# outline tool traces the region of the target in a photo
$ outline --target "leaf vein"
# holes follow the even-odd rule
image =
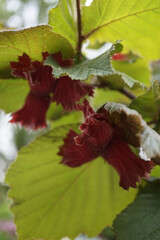
[[[84,37],[87,38],[93,34],[95,32],[100,29],[116,22],[129,17],[134,16],[138,14],[142,14],[142,13],[151,11],[155,10],[160,9],[160,7],[156,7],[156,8],[147,9],[143,10],[130,14],[126,15],[116,19],[110,21],[94,29]]]

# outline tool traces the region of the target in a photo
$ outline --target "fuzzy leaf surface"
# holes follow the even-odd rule
[[[122,46],[118,40],[116,43],[111,46],[111,48],[101,55],[95,58],[96,59],[86,60],[78,64],[75,64],[73,67],[69,68],[64,68],[59,65],[58,64],[52,57],[53,56],[49,56],[45,62],[48,66],[49,65],[53,67],[53,74],[55,78],[57,78],[65,74],[69,75],[72,79],[76,79],[85,80],[89,78],[91,76],[99,76],[104,77],[104,81],[106,81],[111,84],[112,88],[120,88],[124,86],[126,86],[132,88],[133,86],[138,87],[145,88],[145,84],[142,83],[134,79],[125,73],[117,71],[114,70],[111,63],[111,58],[113,54],[121,51],[122,50]]]
[[[108,50],[103,54],[91,60],[85,60],[85,61],[78,64],[73,65],[73,67],[68,68],[64,68],[58,65],[58,63],[50,56],[46,59],[45,63],[48,65],[51,65],[53,68],[53,75],[57,78],[63,74],[67,74],[73,79],[77,79],[84,80],[88,79],[88,77],[92,75],[99,76],[109,75],[114,73],[114,69],[112,68],[111,61],[110,62],[111,57],[115,52],[119,52],[122,50],[122,46],[120,42],[118,40],[116,43],[112,45],[110,49]]]
[[[93,59],[89,60],[85,60],[85,61],[78,64],[76,64],[72,67],[68,68],[64,68],[58,65],[58,63],[51,57],[53,56],[49,56],[45,62],[48,66],[49,65],[53,67],[53,74],[55,78],[57,78],[65,74],[69,75],[72,79],[76,79],[85,80],[89,78],[91,76],[107,76],[108,81],[115,85],[119,87],[127,85],[128,87],[139,86],[143,88],[146,86],[142,83],[136,80],[124,73],[117,71],[114,70],[111,63],[111,57],[114,53],[119,52],[122,50],[122,46],[118,40],[116,43],[112,45],[112,47],[103,54]]]
[[[12,211],[15,216],[19,240],[40,239],[50,240],[53,239],[57,240],[66,237],[75,238],[78,234],[82,233],[86,234],[90,237],[97,235],[106,225],[111,224],[116,215],[131,202],[132,202],[137,190],[133,189],[129,191],[125,191],[119,187],[119,176],[115,170],[100,158],[97,159],[80,167],[74,169],[60,164],[61,158],[57,154],[59,148],[63,143],[63,139],[71,128],[76,128],[79,126],[67,125],[56,129],[38,138],[27,147],[22,148],[17,159],[12,165],[8,172],[6,180],[10,187],[9,197],[14,198],[14,203],[12,207]],[[103,214],[105,212],[108,214]]]

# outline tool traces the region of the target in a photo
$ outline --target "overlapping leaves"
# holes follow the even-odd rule
[[[87,80],[90,76],[107,76],[109,82],[113,83],[113,85],[117,84],[121,86],[124,85],[128,85],[126,86],[132,87],[135,85],[141,86],[143,88],[145,85],[129,76],[127,74],[114,70],[111,63],[111,58],[113,54],[121,51],[123,47],[119,41],[116,42],[116,43],[112,45],[112,47],[103,54],[94,59],[88,60],[86,60],[78,64],[72,65],[74,66],[70,68],[66,68],[59,66],[57,62],[50,55],[48,58],[45,62],[47,65],[51,65],[53,68],[53,73],[54,77],[58,78],[60,76],[64,74],[68,75],[73,79]]]
[[[130,88],[134,87],[137,88],[142,87],[140,88],[144,89],[146,88],[145,84],[142,83],[134,79],[128,75],[122,72],[116,71],[114,71],[116,72],[110,75],[104,76],[103,78],[99,78],[99,81],[102,85],[104,82],[104,86],[106,83],[106,87],[107,85],[112,89],[120,89],[124,87],[128,87]]]
[[[106,225],[111,223],[115,216],[129,203],[133,200],[136,190],[127,192],[121,189],[118,184],[119,178],[115,170],[99,158],[76,169],[72,169],[60,164],[61,159],[57,154],[69,129],[78,127],[67,125],[52,131],[32,142],[29,146],[22,149],[16,161],[9,170],[6,180],[11,188],[9,195],[14,199],[12,210],[15,215],[15,219],[20,240],[31,239],[60,239],[66,236],[73,238],[82,233],[92,236],[98,235]],[[84,39],[89,37],[92,42],[96,40],[102,42],[109,41],[114,42],[118,39],[123,39],[127,48],[132,49],[148,58],[157,59],[160,55],[160,37],[159,32],[160,24],[160,1],[140,0],[137,5],[137,0],[111,0],[94,0],[90,7],[83,7],[82,14],[82,31]],[[74,8],[75,0],[60,0],[58,6],[50,11],[49,22],[54,28],[47,25],[16,31],[6,31],[0,33],[0,59],[0,71],[8,67],[10,61],[16,61],[18,55],[27,54],[34,60],[41,60],[41,53],[46,51],[52,53],[61,51],[65,58],[72,57],[77,43],[77,31],[76,27],[77,21]],[[141,147],[148,157],[160,164],[160,137],[155,131],[148,127],[137,112],[120,104],[108,103],[104,108],[109,114],[109,122],[116,125],[123,130],[124,138],[135,147]],[[121,52],[122,46],[118,41],[108,51],[97,58],[85,61],[68,68],[60,67],[50,56],[45,63],[53,66],[53,73],[56,78],[62,75],[68,75],[73,79],[87,80],[91,76],[108,77],[112,84],[115,80],[121,88],[125,85],[132,87],[136,84],[144,86],[126,74],[114,70],[110,61],[111,56],[116,52]],[[26,83],[21,80],[0,80],[1,88],[0,107],[12,112],[19,107],[19,103],[23,103],[23,99],[27,90]],[[127,226],[127,233],[121,232],[121,226],[116,225],[115,230],[120,232],[119,239],[132,239],[131,232],[133,228]],[[135,99],[131,106],[142,103],[144,98],[152,95],[150,89],[145,96]],[[11,106],[9,101],[12,97],[6,99],[7,93],[15,98]],[[127,209],[126,216],[127,222],[132,221]],[[158,193],[152,195],[152,190],[149,199],[153,196],[152,200],[157,199]],[[152,210],[142,202],[143,210]],[[137,223],[140,212],[138,208],[135,219]],[[65,117],[56,125],[63,124]],[[145,229],[141,235],[138,231],[137,237],[145,234]],[[10,83],[15,84],[13,90]],[[157,203],[154,211],[158,211]],[[136,199],[141,202],[140,196]],[[134,212],[130,206],[133,217]]]
[[[9,196],[14,199],[14,205],[11,207],[15,217],[19,239],[60,239],[66,236],[73,238],[79,234],[84,233],[91,237],[97,235],[106,225],[110,224],[116,215],[129,203],[133,200],[136,190],[125,191],[119,187],[118,183],[119,179],[118,175],[112,167],[99,158],[78,168],[73,169],[60,164],[61,159],[57,154],[60,145],[62,145],[63,139],[71,128],[77,128],[78,126],[69,125],[54,130],[39,138],[30,144],[27,148],[25,147],[21,150],[18,158],[9,170],[6,181],[11,188]]]
[[[52,57],[53,56],[48,57],[48,58],[45,62],[53,67],[53,73],[55,77],[58,77],[63,74],[68,74],[72,79],[76,79],[85,80],[89,78],[89,76],[93,75],[98,76],[110,75],[116,72],[114,70],[112,67],[110,60],[111,56],[116,52],[120,52],[122,49],[123,48],[120,42],[118,40],[110,49],[103,54],[96,58],[95,59],[83,61],[82,63],[77,64],[70,68],[65,68],[61,67],[56,63]]]
[[[47,25],[42,25],[40,26],[35,27],[19,30],[12,30],[4,31],[0,32],[0,70],[3,69],[3,70],[7,67],[8,67],[10,62],[13,61],[17,61],[17,56],[21,56],[24,52],[28,55],[29,55],[31,59],[36,60],[42,60],[42,52],[46,52],[47,51],[50,53],[61,51],[66,58],[72,56],[73,54],[73,50],[71,46],[67,40],[58,34],[57,34],[52,31],[52,27],[51,27]]]
[[[131,55],[132,54],[126,56],[129,58],[129,59],[125,61],[112,61],[112,64],[115,70],[122,72],[128,75],[134,79],[135,79],[144,84],[148,86],[150,86],[151,75],[149,66],[148,62],[141,58],[137,58],[137,56]],[[125,41],[124,44],[125,46]]]

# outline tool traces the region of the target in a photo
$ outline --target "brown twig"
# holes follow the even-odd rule
[[[119,89],[117,90],[119,91],[129,98],[129,99],[133,100],[137,97],[135,95],[126,89],[124,88]]]
[[[102,83],[96,83],[91,85],[94,87],[102,88],[107,87],[112,90],[116,90],[120,92],[126,96],[130,99],[132,100],[136,98],[136,97],[133,93],[129,91],[125,88],[114,89],[109,83],[105,82],[100,82]]]
[[[80,0],[76,0],[77,12],[77,19],[78,33],[78,39],[77,48],[77,52],[80,58],[81,58],[81,50],[82,42],[81,27],[81,15],[80,4]]]

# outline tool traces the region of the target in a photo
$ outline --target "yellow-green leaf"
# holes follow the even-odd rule
[[[152,59],[156,59],[160,58],[160,0],[138,0],[140,1],[134,0],[94,0],[90,7],[83,7],[82,12],[82,25],[83,35],[90,38],[93,42],[98,40],[102,42],[107,41],[114,42],[118,39],[124,40],[124,46],[128,49],[132,49],[134,52],[139,53],[147,58]]]
[[[71,46],[67,40],[58,34],[57,34],[52,31],[52,27],[47,25],[40,25],[42,26],[33,27],[20,30],[16,30],[2,31],[0,33],[0,70],[7,68],[10,64],[10,61],[17,61],[17,57],[22,55],[24,52],[29,55],[32,60],[42,60],[42,52],[46,52],[52,53],[60,51],[62,52],[65,58],[69,57],[73,55],[73,50]]]
[[[77,28],[77,20],[76,1],[74,0],[59,0],[59,4],[54,8],[49,11],[49,23],[52,27],[53,25],[54,32],[61,34],[64,37],[70,42],[74,49],[75,47],[76,49],[77,37],[78,39]]]
[[[71,128],[76,128],[79,126],[68,125],[55,129],[43,136],[38,138],[27,147],[22,148],[17,159],[10,168],[7,175],[6,181],[9,185],[11,189],[8,195],[15,200],[11,210],[14,214],[18,232],[19,240],[39,239],[52,240],[58,240],[66,236],[72,238],[76,237],[78,234],[83,233],[91,237],[99,234],[106,225],[110,225],[117,214],[129,204],[133,200],[137,190],[133,189],[126,191],[119,187],[119,177],[116,171],[101,158],[95,160],[80,167],[74,169],[60,164],[61,157],[57,155],[59,148],[63,143],[63,139]]]
[[[4,111],[7,112],[7,113],[15,111],[22,107],[24,104],[25,99],[29,90],[28,84],[26,80],[18,79],[0,79],[0,109],[6,110]]]

